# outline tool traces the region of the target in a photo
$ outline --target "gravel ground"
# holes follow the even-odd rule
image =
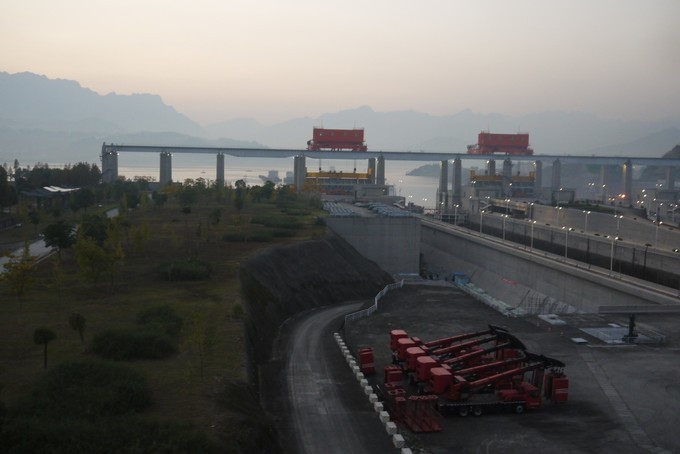
[[[568,323],[562,327],[554,327],[534,316],[523,318],[508,318],[485,306],[451,286],[406,285],[403,289],[391,291],[381,300],[379,310],[371,317],[357,321],[346,327],[346,339],[353,349],[369,346],[374,348],[377,373],[373,380],[382,380],[382,367],[390,364],[389,333],[391,329],[401,329],[426,341],[463,332],[485,329],[489,323],[506,327],[524,343],[530,351],[558,359],[566,363],[566,373],[570,380],[569,402],[559,405],[548,403],[538,410],[519,415],[502,413],[484,415],[480,417],[449,417],[443,420],[443,432],[427,434],[410,434],[405,427],[400,429],[416,452],[437,454],[455,452],[514,453],[531,451],[545,453],[597,452],[601,453],[680,452],[680,433],[674,430],[680,422],[680,347],[680,315],[645,315],[638,317],[638,329],[650,328],[667,336],[667,343],[662,346],[610,346],[580,331],[581,327],[605,326],[609,323],[627,324],[627,319],[619,316],[606,317],[589,314],[561,316]],[[570,341],[573,336],[588,339],[587,345],[578,345]]]

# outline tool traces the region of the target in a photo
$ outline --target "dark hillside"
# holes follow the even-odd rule
[[[245,331],[247,339],[250,375],[256,380],[255,369],[269,359],[274,338],[281,324],[292,315],[308,309],[351,300],[371,298],[393,279],[374,263],[366,259],[347,243],[334,235],[322,239],[276,247],[252,257],[241,266],[241,288],[247,305]]]

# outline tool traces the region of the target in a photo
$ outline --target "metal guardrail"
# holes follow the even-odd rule
[[[680,313],[680,305],[624,305],[622,306],[601,306],[597,309],[599,314],[644,314],[642,313],[653,314]]]
[[[378,305],[381,298],[391,290],[398,288],[402,288],[404,284],[404,279],[396,283],[386,285],[375,297],[374,300],[374,304],[368,308],[355,312],[345,315],[345,325],[351,321],[358,320],[367,317],[371,315],[378,309]]]

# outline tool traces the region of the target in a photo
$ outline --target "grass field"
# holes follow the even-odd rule
[[[324,235],[325,228],[316,219],[321,213],[306,199],[295,199],[282,204],[271,201],[259,203],[248,202],[238,214],[231,200],[219,202],[207,192],[185,213],[173,197],[162,208],[148,204],[126,213],[130,232],[145,224],[151,234],[141,249],[125,237],[121,242],[125,251],[124,266],[116,276],[107,276],[95,284],[83,281],[73,249],[62,250],[61,259],[55,255],[36,266],[33,275],[36,280],[22,302],[9,293],[7,284],[1,281],[0,329],[4,341],[0,345],[0,400],[10,409],[21,407],[30,397],[36,383],[45,372],[43,368],[43,346],[34,344],[33,333],[37,327],[47,327],[56,333],[56,339],[48,344],[48,370],[65,361],[95,356],[89,349],[92,338],[106,329],[135,329],[138,314],[145,309],[167,304],[183,319],[182,333],[177,340],[178,353],[168,359],[127,361],[123,363],[145,375],[153,391],[153,405],[141,415],[145,418],[190,422],[205,430],[215,441],[229,436],[224,422],[231,411],[238,412],[238,396],[234,396],[234,408],[217,405],[215,395],[223,392],[225,383],[245,381],[241,296],[238,277],[239,263],[257,250],[279,243],[303,240]],[[169,282],[161,278],[157,270],[160,264],[190,258],[209,263],[213,272],[207,280]],[[81,344],[79,334],[69,326],[69,316],[76,311],[86,319],[85,345]],[[5,236],[0,231],[0,245],[16,240],[17,231]],[[215,209],[222,210],[219,223],[214,222]],[[226,234],[232,241],[223,240]]]

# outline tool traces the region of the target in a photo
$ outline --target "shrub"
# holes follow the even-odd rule
[[[183,261],[175,261],[168,263],[163,263],[158,267],[158,271],[163,278],[170,281],[180,281],[205,280],[210,277],[212,270],[210,264],[195,260],[187,260]]]
[[[144,376],[135,371],[120,365],[90,360],[64,362],[50,370],[46,374],[37,384],[30,403],[30,414],[53,416],[61,418],[93,418],[139,412],[150,406],[152,400],[151,391]]]
[[[167,335],[148,328],[140,329],[116,330],[110,330],[104,331],[93,338],[92,345],[92,351],[101,357],[114,360],[157,359],[165,358],[173,355],[177,352],[177,348]]]
[[[180,334],[183,322],[182,318],[175,313],[172,308],[166,305],[149,308],[142,311],[138,316],[137,322],[152,330],[166,335],[175,338]]]
[[[247,235],[244,233],[228,233],[223,236],[223,240],[227,242],[268,242],[272,241],[273,237],[272,233],[266,232],[255,232]]]
[[[296,236],[296,232],[289,230],[274,230],[272,233],[273,237],[278,238],[288,238]]]
[[[0,437],[0,444],[2,452],[40,452],[77,454],[104,453],[212,453],[220,452],[214,444],[210,442],[205,434],[197,429],[188,425],[166,422],[149,421],[137,416],[124,416],[112,417],[94,422],[83,419],[69,419],[29,417],[25,416],[10,421]]]
[[[244,310],[242,305],[237,303],[233,306],[232,311],[232,316],[237,319],[241,319],[242,318],[244,314]]]

